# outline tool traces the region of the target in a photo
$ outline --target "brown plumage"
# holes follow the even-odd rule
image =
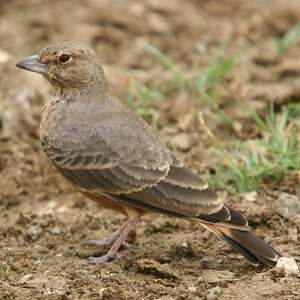
[[[106,82],[99,58],[93,50],[78,42],[64,42],[44,48],[39,55],[34,55],[21,60],[17,65],[18,67],[43,74],[56,88],[56,94],[44,108],[41,123],[41,144],[47,155],[61,174],[86,196],[108,207],[127,215],[128,221],[110,238],[100,241],[90,241],[91,244],[101,245],[112,244],[111,250],[104,256],[90,259],[94,262],[102,262],[114,258],[119,248],[142,215],[149,212],[156,212],[196,221],[214,233],[255,265],[262,263],[273,266],[280,256],[277,251],[250,232],[246,217],[223,204],[222,199],[204,183],[192,170],[185,167],[160,140],[157,134],[143,119],[133,112],[112,95]]]

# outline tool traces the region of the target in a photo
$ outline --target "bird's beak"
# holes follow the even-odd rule
[[[26,57],[18,62],[16,65],[17,67],[30,71],[43,74],[46,74],[48,69],[46,64],[43,64],[38,61],[38,55],[32,55],[27,57]]]

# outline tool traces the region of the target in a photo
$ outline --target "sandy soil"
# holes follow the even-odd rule
[[[206,67],[214,50],[224,44],[228,45],[228,53],[236,57],[237,63],[222,85],[218,87],[222,108],[243,127],[249,123],[249,107],[263,111],[270,100],[274,100],[279,112],[283,104],[298,101],[300,96],[299,57],[300,44],[296,45],[280,58],[276,52],[271,38],[282,36],[300,17],[300,5],[299,1],[263,0],[250,1],[244,0],[208,1],[200,0],[145,1],[123,0],[118,1],[104,0],[43,1],[1,0],[0,5],[0,204],[0,299],[243,299],[300,299],[300,278],[296,276],[285,276],[279,272],[265,268],[254,268],[220,241],[197,225],[181,220],[155,215],[144,217],[132,238],[133,248],[121,250],[121,259],[102,265],[87,264],[85,257],[105,252],[84,246],[81,241],[107,236],[123,223],[123,217],[113,212],[102,209],[84,198],[63,181],[45,157],[40,148],[38,126],[42,107],[51,95],[51,87],[40,76],[17,70],[14,66],[17,59],[33,53],[53,41],[66,40],[78,40],[88,43],[102,55],[107,76],[117,95],[122,96],[133,79],[155,86],[159,85],[163,77],[168,75],[159,63],[143,49],[146,42],[156,46],[187,70],[196,63]],[[201,106],[195,97],[175,93],[157,107],[161,114],[159,129],[164,139],[188,165],[194,167],[200,174],[214,160],[213,151],[207,135],[196,125],[195,109],[200,110]],[[281,218],[274,209],[274,202],[282,191],[298,195],[299,187],[298,179],[288,178],[278,185],[262,187],[253,201],[243,196],[231,196],[226,200],[247,215],[257,234],[273,244],[283,254],[299,258],[299,243],[300,217],[289,220]],[[207,112],[210,128],[219,136],[230,136],[234,134],[228,128],[220,127]],[[192,143],[183,151],[172,142],[174,137],[183,133],[191,137]],[[240,135],[244,139],[247,131],[240,130]]]

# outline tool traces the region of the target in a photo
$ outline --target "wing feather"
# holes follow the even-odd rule
[[[112,99],[104,99],[99,110],[98,102],[85,103],[73,101],[68,109],[64,108],[63,115],[64,119],[53,127],[51,134],[43,133],[42,144],[46,153],[60,172],[78,188],[82,190],[88,190],[94,194],[105,195],[119,199],[130,205],[132,204],[152,210],[162,210],[168,213],[187,216],[198,216],[199,214],[216,213],[223,205],[221,199],[191,170],[182,166],[182,164],[159,139],[156,132],[140,117]],[[84,113],[87,109],[88,118],[84,118]]]

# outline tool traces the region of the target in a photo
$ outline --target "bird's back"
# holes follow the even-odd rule
[[[41,137],[42,145],[46,153],[52,160],[63,151],[75,152],[79,155],[85,156],[90,155],[103,155],[109,158],[128,163],[135,161],[137,165],[148,167],[154,169],[158,166],[162,168],[176,160],[169,150],[159,139],[156,131],[149,126],[140,116],[130,110],[119,101],[110,96],[98,99],[80,98],[67,99],[55,97],[48,103],[43,111],[41,126]]]

